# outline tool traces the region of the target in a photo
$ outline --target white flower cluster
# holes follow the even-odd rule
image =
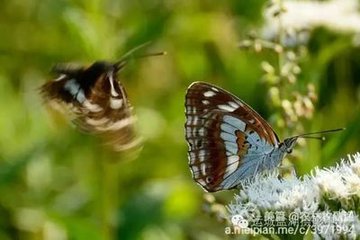
[[[332,200],[337,200],[341,202],[341,203],[345,203],[353,197],[355,196],[360,197],[360,153],[356,153],[352,159],[349,155],[348,161],[343,161],[336,166],[328,169],[315,169],[313,176],[313,181],[318,187],[321,194],[327,195],[328,198]],[[346,208],[346,205],[342,205],[342,207]]]
[[[360,206],[360,152],[343,161],[334,167],[322,169],[316,168],[311,175],[306,175],[302,178],[298,178],[293,175],[288,178],[279,179],[277,171],[265,174],[260,174],[252,179],[243,182],[239,194],[235,196],[234,201],[227,206],[231,216],[240,215],[249,219],[254,219],[257,214],[263,215],[269,211],[284,211],[288,214],[293,213],[306,213],[312,216],[311,227],[323,227],[324,222],[314,220],[316,216],[336,215],[337,219],[341,216],[352,216],[351,220],[333,222],[329,231],[316,233],[324,238],[331,235],[345,236],[351,238],[360,235],[360,222],[359,218]],[[345,223],[347,232],[336,230],[343,229]]]
[[[324,27],[337,32],[359,33],[360,27],[360,15],[358,11],[359,3],[357,0],[340,0],[318,1],[299,0],[297,1],[288,0],[283,2],[283,6],[286,10],[282,15],[282,27],[285,29],[291,29],[299,31],[305,29],[309,30],[318,27]],[[271,38],[278,33],[279,27],[277,23],[273,21],[273,14],[276,9],[270,8],[265,12],[266,23],[263,29],[264,34],[266,38]]]

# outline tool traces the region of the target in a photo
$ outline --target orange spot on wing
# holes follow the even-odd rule
[[[238,130],[235,133],[237,137],[238,152],[237,153],[241,160],[245,154],[247,154],[249,146],[249,144],[246,140],[246,136],[245,135],[242,131]]]

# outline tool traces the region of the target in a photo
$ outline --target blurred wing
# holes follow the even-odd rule
[[[263,118],[244,102],[228,92],[213,85],[200,82],[196,82],[189,87],[186,96],[186,136],[189,146],[189,164],[195,181],[199,183],[204,189],[211,192],[235,187],[239,184],[239,180],[246,178],[260,170],[264,167],[262,161],[266,159],[266,154],[270,152],[278,145],[279,141],[277,136],[270,126]]]
[[[80,74],[81,72],[74,76],[63,74],[57,79],[44,84],[40,89],[44,99],[52,105],[60,105],[66,108],[67,114],[70,114],[73,121],[80,129],[90,133],[99,135],[105,139],[106,143],[112,146],[115,151],[122,151],[134,148],[140,145],[141,141],[137,135],[135,129],[136,118],[132,108],[127,98],[125,90],[121,84],[116,80],[116,73],[112,70],[103,73],[97,78],[92,80],[83,78],[89,74]],[[86,73],[86,68],[83,72]]]

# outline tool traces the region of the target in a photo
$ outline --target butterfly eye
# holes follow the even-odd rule
[[[208,183],[214,182],[213,181],[213,177],[209,176],[207,176],[205,180],[207,184]]]
[[[291,154],[292,153],[292,149],[289,148],[286,150],[288,154]]]

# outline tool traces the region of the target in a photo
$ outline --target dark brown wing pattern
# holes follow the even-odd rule
[[[279,142],[278,137],[267,122],[247,104],[232,94],[216,86],[202,82],[195,82],[189,86],[186,95],[185,104],[186,122],[185,126],[186,132],[186,139],[189,145],[189,164],[194,180],[198,183],[206,190],[211,192],[225,189],[232,184],[227,182],[223,187],[223,182],[227,178],[241,166],[241,161],[249,149],[249,142],[246,140],[248,135],[254,132],[264,141],[273,146],[277,146]]]
[[[101,136],[105,140],[107,144],[111,145],[115,151],[123,151],[140,146],[141,141],[135,129],[136,117],[133,112],[133,109],[129,102],[124,88],[118,80],[116,76],[117,70],[113,65],[106,62],[97,62],[87,68],[56,67],[55,71],[61,76],[58,79],[45,83],[40,89],[45,102],[60,105],[66,108],[68,114],[72,115],[72,120],[81,130]]]

